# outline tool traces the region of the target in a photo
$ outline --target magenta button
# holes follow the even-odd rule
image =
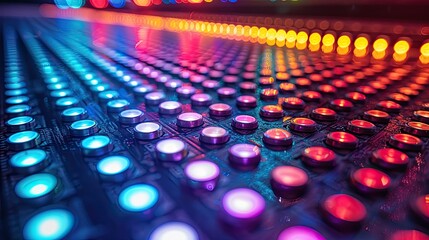
[[[192,105],[197,106],[206,106],[211,104],[212,102],[212,98],[209,94],[201,93],[200,94],[196,94],[192,95],[191,100]]]
[[[230,162],[234,167],[243,168],[247,169],[248,168],[255,168],[259,163],[261,159],[261,156],[260,149],[258,146],[250,144],[236,144],[229,148],[228,153],[229,151],[229,156],[228,158]]]
[[[277,239],[278,240],[325,240],[325,237],[315,230],[309,227],[303,226],[294,226],[285,229],[280,233]]]
[[[189,112],[187,113],[183,113],[177,116],[177,124],[179,127],[192,128],[200,126],[204,123],[202,115],[198,113],[193,112]]]

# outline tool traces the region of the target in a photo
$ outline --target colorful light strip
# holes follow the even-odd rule
[[[386,58],[389,53],[396,62],[404,62],[408,57],[408,53],[412,50],[421,51],[420,62],[425,64],[429,63],[428,42],[417,49],[411,49],[412,41],[410,38],[399,38],[395,42],[391,42],[386,36],[382,35],[372,40],[369,35],[361,34],[354,36],[350,33],[337,33],[330,31],[323,32],[318,30],[306,30],[296,31],[292,29],[288,30],[236,24],[232,24],[166,17],[113,12],[109,11],[103,11],[86,8],[78,9],[58,9],[51,5],[42,5],[40,9],[43,16],[71,19],[108,24],[120,25],[136,27],[146,27],[159,30],[165,30],[175,32],[190,32],[199,33],[213,37],[226,38],[241,41],[245,41],[275,46],[302,49],[308,48],[311,51],[317,51],[321,50],[326,53],[330,53],[336,51],[340,55],[347,55],[350,51],[354,53],[355,57],[364,57],[372,53],[372,57],[377,60]]]

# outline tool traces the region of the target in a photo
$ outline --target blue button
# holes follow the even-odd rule
[[[87,156],[100,156],[106,154],[106,153],[111,151],[113,147],[110,138],[106,136],[102,135],[96,135],[98,136],[93,136],[85,138],[81,143],[82,146],[83,154]]]
[[[66,108],[74,106],[79,102],[77,98],[71,97],[63,97],[65,98],[61,98],[56,101],[56,107],[59,108]]]
[[[80,120],[87,118],[87,112],[84,108],[78,107],[72,107],[74,108],[69,108],[63,111],[61,115],[63,121],[67,121],[68,122]]]
[[[72,213],[67,210],[63,209],[52,209],[37,214],[28,220],[24,227],[23,231],[23,235],[24,239],[35,239],[40,240],[57,239],[61,239],[65,237],[72,229],[75,223],[75,218]]]
[[[113,90],[107,90],[109,91],[104,91],[99,93],[98,96],[100,100],[105,101],[106,101],[118,98],[119,97],[119,93],[117,91]]]
[[[25,96],[13,96],[15,97],[10,97],[6,99],[6,103],[10,105],[16,104],[20,104],[25,103],[29,101],[29,97]]]
[[[5,95],[8,96],[15,96],[24,95],[28,93],[28,90],[25,88],[19,88],[21,89],[17,89],[9,90],[5,91]]]
[[[39,149],[32,149],[28,150],[19,152],[11,157],[10,160],[10,166],[18,172],[25,172],[29,173],[37,171],[45,167],[48,161],[47,153],[43,150]]]
[[[59,90],[64,89],[69,87],[68,83],[66,82],[57,82],[59,83],[55,83],[47,85],[47,88],[50,90]]]
[[[17,82],[15,83],[11,83],[5,84],[5,88],[8,89],[15,89],[24,88],[26,86],[25,82]]]
[[[107,175],[112,175],[121,173],[129,169],[131,163],[129,159],[127,157],[121,156],[110,156],[101,160],[97,165],[97,169],[99,173]]]
[[[44,82],[48,84],[57,83],[61,81],[62,80],[58,77],[53,77],[43,80],[46,81]]]
[[[16,184],[15,188],[15,192],[18,197],[25,199],[31,199],[41,197],[46,195],[53,191],[56,187],[58,183],[57,179],[54,175],[46,173],[40,173],[38,174],[31,175],[21,180]]]
[[[127,211],[135,212],[139,212],[147,210],[153,207],[157,203],[159,198],[159,194],[157,189],[151,185],[145,184],[137,184],[126,188],[120,193],[118,201],[121,208]]]
[[[85,81],[84,84],[86,84],[88,86],[95,86],[103,82],[100,82],[102,81],[95,79],[91,79],[93,80]]]
[[[57,91],[52,91],[50,94],[50,96],[54,98],[58,98],[67,97],[72,95],[72,92],[69,90],[55,90]]]
[[[88,119],[86,120],[80,120],[72,123],[70,127],[70,133],[74,136],[88,136],[93,134],[98,130],[97,125],[97,123],[93,120]]]
[[[40,135],[36,132],[32,131],[22,131],[24,132],[19,132],[11,135],[8,139],[9,147],[13,150],[17,151],[35,147],[38,143]]]
[[[35,126],[35,121],[32,117],[26,116],[19,116],[21,117],[16,117],[8,120],[6,123],[8,130],[9,131],[14,132],[28,130]]]
[[[25,114],[29,112],[31,108],[29,105],[22,104],[18,104],[20,105],[15,105],[7,108],[6,111],[6,113],[10,114],[19,115]]]
[[[112,100],[107,103],[107,107],[109,111],[114,112],[119,112],[128,108],[129,104],[130,104],[127,100],[121,99],[114,99],[116,100]]]

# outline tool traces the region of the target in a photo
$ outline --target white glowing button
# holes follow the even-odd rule
[[[199,240],[199,238],[198,234],[195,229],[191,226],[185,223],[179,222],[170,222],[162,225],[155,229],[152,233],[149,238],[149,240]]]
[[[190,162],[185,168],[185,172],[186,176],[195,181],[201,181],[199,182],[213,180],[219,177],[220,172],[219,168],[215,163],[208,161],[207,161],[201,160],[203,161],[198,161]]]
[[[222,204],[225,211],[230,215],[236,218],[243,219],[249,219],[254,218],[260,216],[263,212],[265,208],[265,202],[262,196],[257,192],[253,190],[244,188],[240,188],[229,191],[225,194],[222,200]]]
[[[188,113],[184,113],[178,116],[178,119],[185,121],[196,121],[202,119],[202,115],[197,113],[190,112]]]
[[[255,157],[259,155],[260,155],[260,150],[257,146],[249,144],[234,144],[230,149],[230,153],[238,157],[246,158]]]
[[[97,169],[99,173],[107,175],[112,175],[121,173],[125,171],[129,168],[131,164],[130,160],[126,157],[122,156],[110,156],[101,160],[97,165]]]
[[[183,151],[185,148],[185,144],[183,141],[175,139],[169,139],[165,140],[158,142],[155,149],[162,153],[171,154],[177,153]]]
[[[178,102],[174,101],[167,101],[162,103],[158,106],[165,109],[173,110],[174,109],[181,108],[182,104]]]
[[[135,127],[136,131],[144,133],[151,133],[160,130],[160,125],[156,123],[150,122],[147,122],[139,124]]]

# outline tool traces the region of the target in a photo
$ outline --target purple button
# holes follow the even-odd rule
[[[278,240],[325,240],[326,238],[320,234],[320,233],[313,229],[309,227],[303,226],[294,226],[285,229],[280,233],[277,239]]]
[[[206,80],[202,83],[202,87],[206,90],[213,90],[219,88],[220,84],[218,81],[214,80]]]
[[[163,75],[159,76],[156,80],[156,82],[160,83],[164,83],[171,79],[171,76],[167,75]]]
[[[222,144],[226,143],[229,139],[230,137],[228,131],[223,128],[219,127],[205,127],[201,132],[200,137],[200,141],[207,144]]]
[[[188,98],[195,94],[196,90],[197,89],[192,86],[184,86],[180,87],[176,89],[176,93],[177,93],[179,97],[186,98]]]
[[[225,87],[221,88],[220,87],[217,91],[218,97],[221,98],[231,98],[235,96],[236,92],[237,91],[233,88]]]
[[[231,122],[232,127],[237,129],[244,130],[252,130],[257,128],[258,127],[258,123],[256,119],[256,118],[253,117],[248,115],[238,115],[232,119],[232,124]]]
[[[175,79],[170,79],[172,80],[169,80],[164,84],[165,86],[168,90],[172,90],[172,91],[182,86],[183,82],[179,80]]]
[[[171,115],[178,114],[182,112],[182,104],[178,102],[174,101],[168,101],[161,103],[159,106],[159,113],[162,114]]]
[[[261,159],[260,149],[256,145],[248,144],[236,144],[229,148],[228,153],[229,151],[229,156],[228,158],[230,162],[234,167],[243,168],[256,168],[259,163]]]
[[[210,116],[215,117],[224,117],[228,116],[232,114],[232,107],[227,104],[220,103],[216,103],[209,106],[209,112]]]
[[[205,79],[206,81],[206,77],[202,75],[194,75],[190,77],[190,82],[197,84],[199,84],[203,82]]]
[[[184,171],[187,178],[189,186],[193,188],[205,189],[209,191],[213,191],[216,185],[219,179],[220,174],[220,170],[218,166],[214,163],[210,161],[204,160],[199,160],[197,161],[189,162],[185,167]]]
[[[207,106],[211,104],[212,102],[212,98],[209,94],[201,93],[200,94],[196,94],[192,95],[191,100],[192,105],[197,106]]]
[[[255,108],[257,105],[257,99],[255,97],[248,95],[245,95],[237,97],[236,102],[237,106],[241,108]]]
[[[243,82],[239,84],[240,90],[241,92],[246,93],[255,93],[256,91],[257,85],[255,83],[251,82]]]
[[[222,220],[231,225],[241,227],[249,227],[257,225],[260,221],[263,213],[265,209],[265,201],[261,195],[257,192],[253,190],[246,188],[238,188],[229,191],[223,196],[222,203],[224,217]]]
[[[204,123],[202,115],[194,112],[189,112],[187,113],[183,113],[177,116],[177,125],[180,127],[188,128],[192,128],[200,126]]]
[[[156,154],[158,159],[164,161],[180,161],[186,156],[188,152],[186,144],[182,141],[177,139],[167,139],[161,141],[156,144]]]
[[[146,104],[151,105],[158,105],[163,102],[164,102],[166,97],[164,93],[162,92],[152,92],[145,95]]]

